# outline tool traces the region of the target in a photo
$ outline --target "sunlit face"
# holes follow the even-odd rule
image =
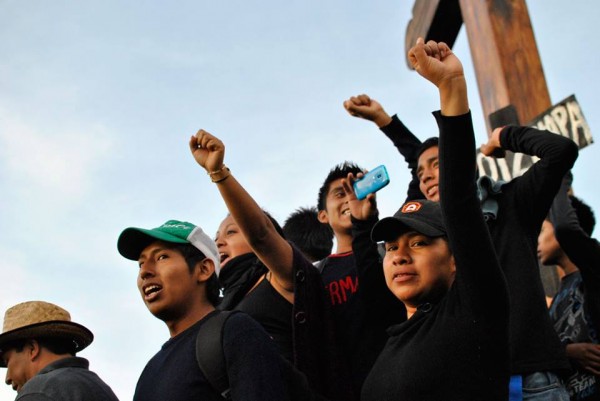
[[[219,253],[220,259],[220,263],[222,268],[232,259],[237,256],[253,252],[253,251],[245,237],[231,215],[229,215],[221,223],[217,232],[215,240]]]
[[[329,224],[335,233],[351,233],[352,224],[351,221],[351,215],[348,202],[350,194],[346,193],[342,185],[343,177],[330,183],[328,192],[325,201],[325,210],[319,211],[319,219],[322,223]]]
[[[385,255],[383,263],[386,283],[391,292],[407,306],[415,308],[426,302],[435,302],[445,295],[454,281],[455,273],[455,263],[446,240],[441,237],[432,238],[416,232],[411,231],[401,235],[394,240],[385,242]]]
[[[420,155],[418,160],[417,175],[419,179],[419,187],[426,199],[437,202],[439,201],[439,192],[438,188],[439,180],[439,163],[438,156],[439,150],[437,146],[432,146],[426,150]]]
[[[562,249],[555,236],[553,225],[547,220],[542,223],[542,228],[538,237],[538,242],[537,251],[538,257],[542,264],[547,265],[552,265],[557,264],[562,254]]]
[[[171,249],[169,245],[161,241],[155,241],[144,249],[139,258],[139,273],[137,279],[137,286],[144,302],[152,314],[163,321],[175,321],[185,318],[192,307],[190,300],[192,295],[199,291],[197,278],[195,271],[191,272],[183,255],[178,251]]]
[[[11,385],[15,391],[20,391],[24,384],[34,376],[36,372],[34,372],[30,357],[30,352],[28,352],[28,345],[26,344],[22,351],[18,351],[14,348],[9,349],[4,352],[2,356],[7,367],[6,377],[5,381],[7,385]]]

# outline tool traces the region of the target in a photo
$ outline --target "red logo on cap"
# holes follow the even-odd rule
[[[422,204],[418,202],[408,202],[402,207],[401,212],[404,213],[412,213],[416,212],[421,209]]]

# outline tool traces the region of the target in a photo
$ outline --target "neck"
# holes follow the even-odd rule
[[[557,263],[558,266],[564,271],[566,275],[570,274],[579,270],[574,263],[570,260],[566,254],[563,254],[562,256]]]
[[[411,318],[416,312],[417,308],[409,305],[405,304],[407,315],[407,319]]]
[[[187,329],[197,322],[204,318],[206,315],[215,310],[215,307],[211,304],[207,302],[196,304],[199,305],[190,310],[183,317],[165,322],[169,330],[170,337],[174,337]]]
[[[337,245],[336,249],[336,253],[344,253],[352,251],[352,238],[353,240],[351,233],[350,234],[344,233],[337,233],[336,236],[336,241]]]

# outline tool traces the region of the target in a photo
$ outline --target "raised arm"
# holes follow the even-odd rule
[[[355,177],[351,172],[343,182],[344,191],[349,195],[348,204],[351,212],[352,228],[352,246],[360,285],[358,290],[365,301],[368,319],[373,322],[373,328],[377,326],[383,329],[400,322],[400,317],[405,316],[405,306],[392,292],[387,290],[382,263],[377,244],[371,240],[371,232],[373,227],[379,220],[375,194],[369,194],[364,200],[358,200],[353,190],[353,181],[363,176],[360,173]]]
[[[270,271],[273,276],[273,280],[280,288],[293,294],[293,251],[290,244],[278,233],[270,220],[250,195],[235,178],[229,169],[224,165],[225,147],[220,140],[204,130],[199,130],[197,134],[191,137],[189,143],[190,149],[197,163],[205,169],[211,179],[216,185],[231,215],[238,225],[254,252]]]
[[[562,178],[573,166],[578,155],[578,150],[576,145],[572,140],[550,132],[524,126],[506,126],[494,130],[487,144],[483,145],[481,149],[484,154],[489,156],[497,148],[525,154],[537,157],[541,159],[532,165],[523,175],[512,180],[509,185],[513,186],[518,202],[514,212],[518,214],[523,222],[527,222],[530,228],[536,232],[540,227],[548,212],[554,197],[560,186]]]
[[[380,129],[392,142],[404,159],[410,169],[412,178],[407,191],[407,197],[406,201],[417,199],[424,199],[425,197],[419,188],[419,180],[417,176],[418,153],[422,143],[402,122],[396,115],[390,117],[379,102],[365,94],[354,96],[344,102],[344,107],[350,115],[370,121],[376,124]]]
[[[434,113],[440,130],[440,201],[450,245],[456,262],[457,272],[456,285],[479,300],[485,299],[486,303],[476,302],[470,305],[483,313],[489,313],[493,310],[498,314],[499,321],[507,315],[508,307],[505,282],[499,266],[491,239],[480,208],[476,192],[475,169],[475,144],[473,128],[468,104],[466,83],[461,63],[446,44],[430,41],[426,44],[420,38],[409,53],[409,59],[417,72],[438,87],[440,96],[441,112]]]

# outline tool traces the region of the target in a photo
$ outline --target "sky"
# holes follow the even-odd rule
[[[422,140],[438,133],[431,111],[440,108],[436,88],[405,66],[404,34],[412,13],[413,0],[325,1],[129,1],[0,0],[0,278],[0,317],[9,306],[28,300],[45,300],[67,308],[74,320],[94,331],[95,341],[81,354],[122,400],[131,399],[142,368],[168,338],[168,328],[147,311],[136,288],[137,263],[122,258],[115,247],[119,233],[128,226],[155,228],[170,219],[191,221],[213,236],[227,211],[214,185],[189,153],[188,141],[201,127],[223,140],[226,147],[225,164],[260,204],[281,222],[298,207],[315,205],[318,190],[330,167],[349,159],[368,169],[386,164],[392,182],[377,195],[381,216],[391,215],[402,203],[409,175],[392,143],[371,123],[348,116],[341,104],[350,96],[365,93],[380,101],[390,114],[397,114]],[[595,1],[528,0],[529,11],[553,105],[575,93],[593,135],[600,129],[598,106],[600,55],[597,48],[599,3]],[[594,144],[582,150],[573,172],[575,193],[600,211],[600,187],[597,176],[600,146]],[[465,67],[478,145],[487,138],[464,27],[453,49]],[[0,386],[0,400],[14,400],[15,393],[9,386]]]

